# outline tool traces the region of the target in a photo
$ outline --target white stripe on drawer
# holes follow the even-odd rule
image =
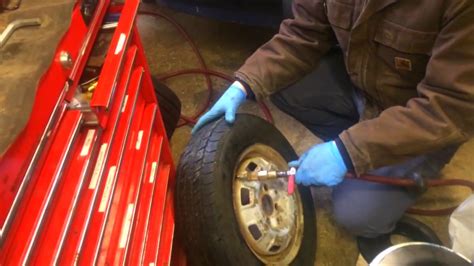
[[[104,143],[103,145],[102,143],[96,163],[91,179],[89,186],[89,189],[94,189],[97,187],[97,183],[100,172],[105,156],[107,149],[107,143]]]
[[[99,212],[104,212],[107,206],[107,203],[110,196],[112,186],[112,182],[114,179],[116,170],[116,166],[112,166],[109,171],[106,182],[104,190],[101,201],[99,207]]]

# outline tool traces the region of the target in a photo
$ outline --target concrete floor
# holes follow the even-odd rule
[[[231,75],[244,61],[251,53],[274,34],[275,30],[224,23],[174,12],[166,9],[160,9],[165,13],[170,15],[182,24],[188,31],[199,47],[209,68],[223,72]],[[139,26],[152,74],[157,75],[171,71],[198,67],[197,61],[191,49],[174,28],[165,20],[142,16],[139,19]],[[313,192],[317,216],[317,251],[315,265],[367,265],[360,259],[354,238],[342,229],[336,226],[331,215],[331,209],[330,188],[315,188]],[[206,92],[204,80],[200,75],[190,75],[170,80],[167,84],[175,91],[182,101],[184,114],[192,114],[202,103],[206,97]],[[299,155],[312,145],[320,141],[298,122],[271,106],[277,127],[282,131]],[[474,179],[474,141],[470,141],[461,147],[453,160],[444,169],[442,175],[446,178],[469,178]],[[432,208],[447,206],[458,203],[470,194],[469,190],[456,188],[431,189],[419,202],[419,207]],[[171,142],[174,158],[177,163],[182,151],[190,138],[190,127],[183,127],[176,130]],[[450,245],[447,229],[448,217],[415,217],[431,226],[435,230],[446,245]],[[213,79],[216,99],[227,87],[228,83],[218,79]],[[242,107],[239,112],[260,113],[254,103],[249,103]]]

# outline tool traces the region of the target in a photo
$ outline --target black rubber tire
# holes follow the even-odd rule
[[[155,92],[162,117],[167,134],[167,137],[170,138],[174,132],[179,121],[181,112],[181,103],[179,99],[175,93],[169,88],[158,80],[156,77],[152,77]]]
[[[398,221],[394,230],[392,233],[383,235],[375,238],[358,237],[357,240],[359,250],[364,259],[369,263],[380,253],[393,245],[390,239],[392,235],[400,235],[410,239],[417,242],[426,242],[434,244],[443,245],[441,241],[433,230],[429,227],[423,223],[413,218],[404,216],[400,221]]]
[[[248,147],[257,143],[268,145],[277,151],[288,161],[298,158],[291,146],[281,133],[272,125],[260,118],[252,115],[238,114],[234,125],[230,126],[222,119],[207,125],[194,135],[181,157],[177,172],[176,203],[176,220],[178,237],[184,242],[189,265],[258,265],[262,264],[247,246],[240,232],[233,209],[232,192],[233,171],[240,155]],[[309,187],[298,187],[302,201],[304,220],[304,234],[299,252],[292,264],[297,265],[313,265],[316,248],[316,229],[315,212]]]

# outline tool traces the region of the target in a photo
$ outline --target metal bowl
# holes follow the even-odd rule
[[[422,242],[409,242],[392,246],[379,254],[375,258],[370,264],[370,266],[390,266],[394,265],[401,266],[445,266],[443,265],[449,266],[453,265],[460,266],[472,266],[472,262],[460,254],[446,247],[434,244]]]

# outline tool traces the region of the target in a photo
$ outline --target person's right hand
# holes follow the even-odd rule
[[[208,123],[215,120],[224,115],[227,123],[232,124],[235,120],[235,115],[238,108],[241,104],[246,98],[246,94],[245,90],[243,86],[239,81],[235,81],[225,92],[218,100],[209,111],[206,112],[197,122],[192,130],[192,134],[196,133],[198,130]]]

